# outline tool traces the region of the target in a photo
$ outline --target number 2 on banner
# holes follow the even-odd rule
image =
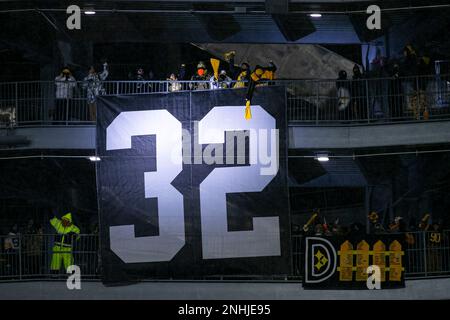
[[[250,166],[215,168],[203,181],[200,186],[201,219],[203,259],[210,259],[265,256],[275,256],[280,255],[280,245],[279,222],[278,217],[263,217],[253,218],[254,231],[227,231],[227,220],[226,193],[259,192],[263,190],[275,176],[276,172],[271,175],[261,175],[261,164],[257,162],[258,146],[262,145],[262,136],[258,144],[258,132],[271,132],[276,128],[275,119],[259,106],[253,106],[253,114],[252,121],[245,120],[239,108],[227,107],[214,107],[199,123],[199,144],[224,143],[225,131],[237,131],[250,130],[249,149]],[[263,142],[269,148],[269,138]],[[278,153],[278,148],[270,151]],[[275,158],[277,162],[279,157],[277,153]],[[278,171],[278,162],[276,167]]]
[[[257,129],[275,130],[275,119],[259,106],[254,106],[254,118],[249,122],[243,119],[240,108],[232,107],[214,107],[199,123],[199,144],[223,143],[225,131],[240,130],[250,130],[250,166],[221,168],[215,168],[200,185],[200,197],[203,259],[210,259],[265,256],[275,256],[280,255],[279,217],[259,217],[253,219],[253,231],[227,231],[226,193],[251,192],[259,192],[265,188],[276,175],[260,175],[261,166],[256,160],[258,150]],[[126,263],[134,263],[170,261],[185,244],[183,196],[170,184],[182,170],[182,124],[166,110],[122,112],[107,128],[107,150],[131,149],[131,136],[156,134],[156,147],[157,171],[144,173],[145,189],[145,198],[158,197],[159,236],[135,237],[134,225],[110,226],[110,237],[111,249]],[[279,153],[277,148],[272,152]]]

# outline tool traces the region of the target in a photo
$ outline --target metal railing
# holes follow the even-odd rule
[[[420,278],[426,278],[446,276],[450,276],[450,230],[445,230],[440,232],[432,231],[423,231],[402,233],[405,237],[404,245],[405,259],[405,278],[409,279]],[[304,269],[304,265],[303,256],[304,252],[302,235],[295,235],[292,239],[292,244],[293,248],[292,252],[293,270],[294,276],[302,277]]]
[[[91,234],[82,234],[78,236],[74,236],[73,247],[71,253],[59,248],[54,242],[55,235],[51,234],[21,234],[17,235],[10,235],[0,236],[0,242],[1,246],[0,255],[0,280],[16,280],[37,279],[57,277],[64,274],[66,277],[65,266],[65,262],[79,266],[82,278],[87,279],[93,279],[98,278],[100,271],[98,243],[98,236]]]
[[[389,123],[395,121],[425,121],[450,118],[450,76],[438,74],[430,76],[349,80],[281,80],[271,81],[269,85],[280,85],[286,88],[288,117],[288,121],[309,125],[334,124],[356,124]],[[79,82],[55,83],[55,80],[46,82],[22,82],[0,83],[0,126],[59,125],[93,124],[95,120],[95,99],[88,99],[92,89],[87,82]],[[128,95],[195,90],[210,90],[217,87],[217,83],[206,81],[104,81],[94,91],[104,95]],[[220,83],[219,87],[232,88],[236,81]],[[243,91],[243,102],[245,96]]]
[[[12,280],[51,279],[59,276],[66,277],[62,255],[67,255],[67,251],[59,251],[57,245],[55,249],[54,241],[55,235],[51,234],[31,235],[0,236],[0,280]],[[409,232],[408,241],[405,241],[405,275],[406,279],[450,276],[450,229],[442,232]],[[73,240],[72,263],[80,267],[82,279],[99,279],[101,272],[101,264],[98,247],[99,243],[98,235],[90,234],[84,234]],[[295,234],[292,238],[292,274],[283,276],[285,280],[297,280],[302,278],[303,272],[303,236]],[[52,270],[56,267],[52,262],[55,254],[59,254],[60,264],[58,271]],[[268,279],[268,276],[247,276],[249,278]],[[236,278],[231,276],[218,276],[219,279]],[[203,279],[211,278],[207,276]]]
[[[356,124],[387,123],[395,121],[423,121],[446,118],[450,118],[450,77],[446,75],[433,76],[386,78],[364,79],[339,81],[333,80],[307,80],[287,82],[286,86],[288,101],[288,121],[314,125],[325,124]]]

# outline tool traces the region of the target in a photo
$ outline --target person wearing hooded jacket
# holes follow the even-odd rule
[[[78,240],[80,232],[80,230],[77,226],[73,224],[72,215],[70,212],[60,218],[54,217],[50,220],[51,227],[52,226],[56,232],[53,249],[51,264],[51,270],[55,272],[59,271],[62,263],[64,264],[65,271],[71,265],[73,265],[73,261],[72,248],[74,240]]]
[[[367,100],[366,82],[364,81],[364,77],[358,65],[354,64],[353,70],[353,74],[351,84],[351,101],[350,101],[353,115],[354,119],[361,120],[367,120],[367,111],[366,98]]]
[[[204,62],[200,61],[197,66],[197,70],[195,74],[191,77],[191,81],[194,81],[189,84],[190,89],[193,90],[206,90],[210,89],[209,77],[208,71]]]

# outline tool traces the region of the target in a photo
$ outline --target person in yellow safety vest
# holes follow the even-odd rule
[[[61,220],[55,217],[50,220],[50,224],[53,226],[57,233],[54,244],[53,249],[53,253],[51,263],[51,271],[59,271],[61,266],[62,261],[66,270],[71,265],[73,265],[72,244],[76,234],[77,235],[76,239],[79,240],[80,229],[72,223],[72,217],[71,213],[68,213],[63,216]]]

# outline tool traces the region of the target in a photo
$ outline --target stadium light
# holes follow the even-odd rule
[[[96,11],[92,8],[87,8],[84,10],[84,14],[87,15],[95,15],[96,13]]]
[[[99,161],[102,159],[100,157],[96,156],[90,156],[89,159],[90,161],[95,162]]]
[[[309,16],[313,18],[321,18],[322,16],[322,14],[318,13],[311,13]]]
[[[320,162],[325,162],[329,161],[329,157],[327,153],[319,153],[321,154],[316,154],[316,155],[315,159]]]

